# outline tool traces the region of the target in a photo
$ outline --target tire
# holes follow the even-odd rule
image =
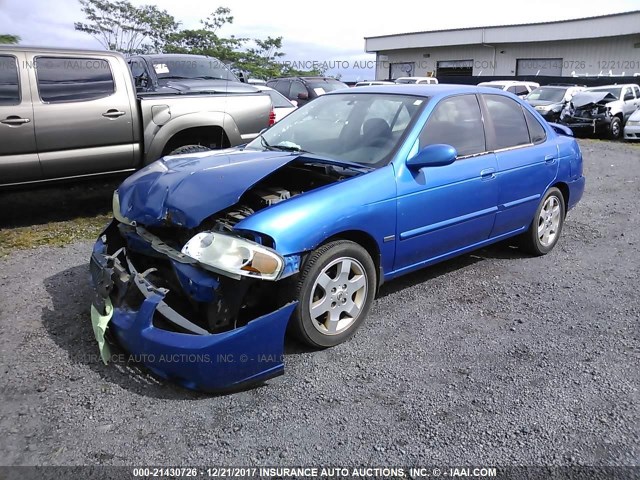
[[[608,135],[609,139],[613,140],[617,140],[621,138],[622,134],[622,123],[619,117],[613,117],[609,126]]]
[[[367,251],[359,245],[350,241],[340,240],[325,244],[310,254],[295,286],[295,297],[299,302],[291,320],[292,330],[299,340],[315,348],[325,348],[337,345],[349,339],[364,321],[373,302],[377,282],[375,265]]]
[[[177,148],[170,152],[169,155],[178,155],[196,153],[202,152],[213,151],[209,148],[201,145],[186,145]]]
[[[535,256],[541,256],[550,252],[556,244],[561,234],[566,213],[565,208],[565,201],[562,193],[558,188],[552,187],[546,193],[539,205],[529,228],[521,237],[520,245],[523,250]]]

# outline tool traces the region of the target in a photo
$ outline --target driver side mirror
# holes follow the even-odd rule
[[[297,94],[297,99],[302,100],[307,100],[309,99],[309,95],[308,92],[301,92]]]
[[[413,157],[407,160],[406,164],[411,169],[420,169],[424,167],[433,167],[450,165],[454,162],[457,156],[457,151],[453,146],[445,144],[433,144],[425,147],[421,150]]]
[[[138,76],[134,77],[134,81],[136,89],[138,90],[147,88],[149,83],[148,76],[144,73],[143,73]]]

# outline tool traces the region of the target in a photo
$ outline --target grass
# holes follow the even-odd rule
[[[29,249],[44,246],[62,247],[76,241],[83,240],[95,239],[111,218],[111,215],[102,214],[92,217],[81,217],[63,221],[57,221],[44,224],[0,229],[0,257],[8,255],[11,251]]]

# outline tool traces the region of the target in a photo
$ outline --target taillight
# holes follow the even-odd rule
[[[271,126],[275,124],[276,122],[276,115],[274,110],[272,109],[270,113],[269,114],[269,118],[268,125]]]

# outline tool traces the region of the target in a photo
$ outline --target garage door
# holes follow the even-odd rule
[[[562,70],[563,58],[543,58],[541,59],[517,59],[516,74],[519,75],[533,75],[556,76],[562,76]]]

